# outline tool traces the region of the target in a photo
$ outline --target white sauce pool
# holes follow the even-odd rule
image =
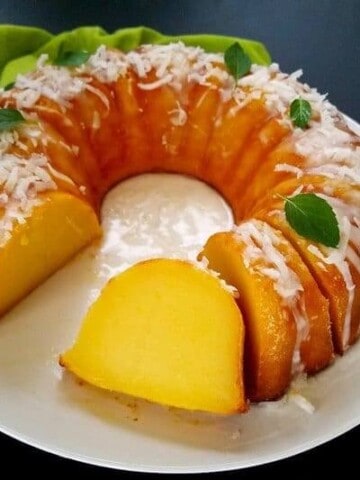
[[[209,236],[216,232],[231,229],[233,224],[233,217],[230,207],[217,192],[198,180],[175,174],[145,174],[125,181],[112,189],[105,199],[102,208],[102,224],[104,235],[95,257],[95,263],[100,277],[106,280],[133,264],[146,259],[158,257],[178,258],[194,260]]]

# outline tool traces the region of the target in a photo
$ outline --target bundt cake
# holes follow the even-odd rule
[[[314,373],[331,363],[336,353],[342,354],[358,337],[360,332],[360,138],[326,97],[299,81],[301,70],[289,75],[280,72],[277,63],[269,66],[251,65],[239,74],[235,46],[228,59],[219,53],[207,53],[199,47],[187,47],[180,42],[167,45],[145,45],[127,53],[101,46],[80,65],[67,67],[50,64],[46,55],[40,55],[35,72],[18,76],[15,84],[0,94],[0,259],[0,314],[4,313],[100,234],[99,209],[103,197],[112,186],[128,177],[147,172],[174,172],[195,177],[215,188],[232,207],[236,224],[231,232],[218,233],[209,239],[199,256],[240,292],[237,301],[245,326],[244,374],[246,398],[255,401],[277,398],[285,392],[297,372]]]

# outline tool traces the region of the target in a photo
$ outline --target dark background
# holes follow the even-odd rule
[[[284,71],[293,71],[300,67],[304,69],[304,79],[321,92],[329,92],[330,100],[351,117],[360,121],[360,0],[0,0],[0,23],[13,23],[43,27],[54,33],[84,25],[100,25],[109,31],[125,26],[145,25],[169,34],[194,33],[216,33],[258,39],[266,44],[274,59]],[[327,444],[311,451],[283,461],[238,472],[222,474],[221,478],[255,479],[270,475],[281,478],[315,478],[318,470],[322,478],[339,469],[345,474],[358,469],[358,455],[353,452],[360,446],[360,426],[358,428]],[[61,476],[85,475],[89,478],[111,479],[120,477],[139,478],[142,474],[123,473],[84,465],[41,452],[10,439],[0,434],[0,446],[2,470],[11,469],[12,475],[25,472],[52,475],[57,472]],[[213,478],[219,478],[219,474],[212,474]]]
[[[284,71],[294,71],[300,67],[304,69],[304,79],[323,93],[328,92],[331,101],[347,114],[360,121],[360,0],[0,0],[0,23],[17,23],[45,28],[55,33],[78,26],[96,24],[110,31],[126,26],[146,25],[168,34],[193,33],[214,33],[253,38],[263,41],[269,49],[274,60],[278,62]]]

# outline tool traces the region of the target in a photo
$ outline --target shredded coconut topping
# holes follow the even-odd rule
[[[149,83],[141,82],[141,88],[146,89],[152,89],[165,84],[168,84],[177,91],[181,90],[185,83],[199,83],[208,86],[210,78],[219,78],[219,69],[216,69],[218,63],[224,65],[223,55],[219,54],[206,53],[199,47],[187,47],[181,42],[165,45],[144,45],[137,51],[129,52],[126,56],[129,65],[141,79],[145,79],[150,72],[155,72],[156,81]],[[221,75],[226,79],[231,76],[224,70]]]
[[[177,102],[177,108],[174,109],[169,112],[170,118],[171,123],[175,126],[182,126],[186,123],[187,119],[187,114],[178,101]]]
[[[301,169],[295,166],[284,163],[280,163],[282,164],[277,164],[274,169],[275,172],[281,172],[294,173],[298,179],[299,178],[305,173]]]
[[[58,67],[50,65],[46,65],[47,55],[42,55],[39,59],[36,72],[25,75],[18,74],[15,84],[16,88],[3,93],[3,97],[10,97],[15,99],[17,109],[23,109],[30,108],[35,105],[42,95],[58,103],[64,107],[69,107],[71,99],[85,89],[88,80],[83,77],[76,76],[70,69],[63,67]]]
[[[274,287],[278,294],[285,300],[292,299],[297,296],[298,292],[303,290],[299,279],[295,273],[287,265],[285,257],[280,252],[277,248],[281,242],[281,240],[272,228],[262,222],[255,220],[251,220],[234,227],[235,234],[245,243],[246,247],[244,251],[244,262],[246,267],[251,269],[257,273],[263,274],[275,281]],[[268,265],[265,268],[264,264]]]
[[[84,72],[94,76],[101,82],[108,83],[116,82],[116,81],[120,76],[124,76],[127,70],[128,65],[126,59],[125,54],[118,50],[108,49],[105,45],[101,45],[97,50],[88,60],[84,65],[78,68],[78,72],[82,73]]]
[[[230,294],[236,298],[239,296],[238,290],[233,286],[228,284],[224,279],[220,278],[220,273],[217,272],[209,268],[209,262],[207,258],[205,257],[201,257],[203,258],[199,261],[194,262],[194,265],[198,268],[204,271],[205,271],[218,280],[223,289],[230,293]]]
[[[51,177],[47,168],[48,164],[47,158],[43,155],[39,154],[33,154],[28,158],[21,158],[15,155],[6,153],[0,156],[0,204],[4,209],[4,214],[0,219],[0,246],[3,246],[10,237],[14,222],[23,223],[32,211],[33,207],[41,203],[38,197],[39,193],[49,190],[53,190],[57,188],[56,184]]]
[[[235,235],[243,241],[246,247],[243,253],[243,259],[245,266],[255,273],[266,276],[274,282],[274,288],[292,313],[297,327],[297,336],[293,359],[293,373],[301,371],[302,367],[300,353],[301,344],[308,334],[309,324],[303,298],[301,294],[303,287],[297,274],[287,265],[286,258],[279,250],[279,244],[286,242],[280,238],[272,228],[263,222],[256,220],[251,220],[234,227]]]
[[[0,131],[0,156],[4,153],[9,151],[12,147],[17,147],[26,155],[29,149],[25,142],[28,139],[35,148],[38,144],[41,139],[42,143],[46,143],[46,139],[41,137],[43,131],[40,125],[36,124],[24,123],[15,130],[6,130]]]
[[[306,397],[301,394],[290,391],[288,395],[288,397],[289,401],[290,401],[309,414],[313,414],[315,411],[315,407]]]
[[[15,145],[20,147],[21,149],[21,145],[19,145],[19,135],[17,131],[16,130],[10,131],[12,130],[5,130],[1,132],[0,133],[0,154],[1,154],[8,150],[11,145]]]
[[[306,174],[320,175],[331,179],[342,180],[355,185],[360,185],[360,148],[359,150],[359,157],[355,163],[351,166],[347,166],[346,164],[341,165],[333,163],[326,164],[318,167],[309,168],[304,170]],[[353,155],[349,154],[349,155],[342,160],[349,161]]]

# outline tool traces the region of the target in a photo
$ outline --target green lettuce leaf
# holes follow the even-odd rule
[[[270,63],[271,58],[265,46],[257,41],[226,36],[205,34],[190,35],[168,36],[146,27],[123,28],[110,34],[100,27],[81,27],[69,32],[53,35],[45,30],[31,27],[24,27],[12,25],[0,25],[0,86],[4,86],[14,81],[18,73],[25,73],[34,69],[37,59],[41,53],[47,53],[51,61],[57,58],[60,51],[84,51],[93,52],[102,44],[128,51],[146,43],[159,44],[165,44],[176,41],[181,41],[190,46],[200,46],[209,52],[223,52],[235,42],[239,42],[253,63],[266,65]]]

